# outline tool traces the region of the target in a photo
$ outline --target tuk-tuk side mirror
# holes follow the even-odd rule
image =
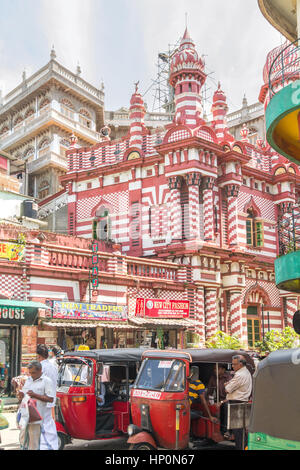
[[[97,363],[97,375],[102,375],[103,373],[103,364],[101,363]]]
[[[300,334],[300,310],[297,310],[294,315],[293,318],[293,327],[296,333],[299,334]]]

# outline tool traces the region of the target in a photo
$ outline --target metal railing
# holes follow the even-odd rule
[[[293,206],[291,204],[284,208],[281,212],[279,218],[278,229],[279,255],[285,255],[292,252],[300,250],[300,208],[299,204]]]
[[[269,88],[271,95],[276,94],[280,87],[280,89],[286,85],[287,81],[292,81],[300,78],[300,39],[297,40],[283,48],[280,52],[275,58],[271,64],[269,71]]]

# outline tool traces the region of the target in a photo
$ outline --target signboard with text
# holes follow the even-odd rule
[[[120,321],[126,321],[128,316],[127,313],[127,305],[121,305],[97,303],[74,302],[68,301],[51,301],[52,307],[53,308],[52,315],[52,319],[84,320]]]
[[[146,299],[138,298],[136,301],[136,310],[135,315],[138,316],[156,318],[189,318],[189,301],[185,301],[157,299]]]
[[[25,253],[25,246],[26,245],[7,242],[1,242],[0,245],[0,258],[3,259],[7,259],[10,261],[21,261],[24,259]]]

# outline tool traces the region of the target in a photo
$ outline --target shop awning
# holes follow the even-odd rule
[[[25,325],[33,325],[37,317],[38,313],[38,309],[50,309],[47,305],[39,302],[4,299],[0,299],[0,324]]]
[[[138,329],[138,327],[133,325],[122,322],[123,323],[117,323],[107,322],[107,323],[96,321],[98,322],[86,322],[82,321],[78,322],[63,321],[59,322],[47,321],[49,322],[43,322],[43,324],[48,326],[60,328],[95,328],[100,327],[104,328],[123,329]]]
[[[160,326],[170,327],[187,328],[191,328],[197,326],[201,326],[201,323],[198,322],[194,320],[184,319],[170,319],[138,317],[130,317],[130,322],[140,326],[143,327],[147,326],[151,327]]]

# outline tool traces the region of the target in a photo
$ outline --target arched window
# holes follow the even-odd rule
[[[289,173],[296,174],[296,171],[294,167],[293,166],[289,166],[288,171]]]
[[[92,121],[91,120],[91,116],[89,112],[85,109],[83,109],[83,108],[79,110],[79,123],[88,128],[91,128]]]
[[[284,167],[280,167],[278,168],[277,168],[275,172],[275,176],[286,173],[286,169]]]
[[[247,212],[246,225],[246,242],[247,246],[256,247],[262,247],[263,245],[263,222],[256,219],[256,215],[253,209],[249,208]]]
[[[20,127],[20,125],[21,125],[23,121],[23,117],[22,115],[18,115],[14,121],[13,125],[15,129],[16,128]]]
[[[67,117],[73,120],[74,118],[74,108],[73,104],[68,100],[69,99],[63,98],[60,103],[61,105],[61,112]]]
[[[25,118],[27,122],[32,120],[34,117],[34,115],[35,113],[33,108],[29,108],[26,112],[25,114]]]
[[[23,155],[23,159],[29,163],[30,162],[34,159],[34,156],[35,152],[34,147],[30,147],[26,149]]]
[[[247,309],[247,327],[248,345],[250,348],[254,348],[256,342],[260,341],[261,337],[260,320],[258,313],[258,306],[254,305],[252,306],[248,306]]]
[[[108,209],[104,207],[100,207],[102,208],[97,209],[95,215],[95,219],[93,222],[93,239],[96,240],[100,240],[107,241],[111,240],[111,220]]]

